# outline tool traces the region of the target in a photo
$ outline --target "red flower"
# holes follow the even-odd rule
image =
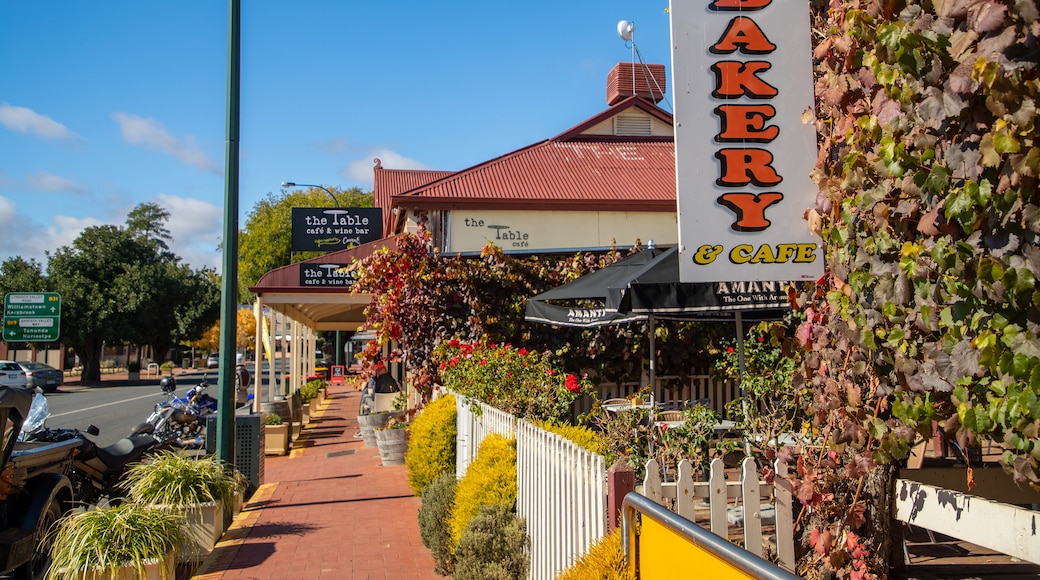
[[[485,359],[481,359],[479,362],[480,365],[482,366],[486,366],[486,361]]]
[[[552,369],[546,369],[546,375],[551,376],[555,373],[554,372]]]
[[[440,370],[443,371],[447,368],[447,364],[443,362],[442,362],[440,366]]]
[[[764,336],[759,336],[758,338],[758,342],[764,342],[765,340]]]
[[[567,389],[571,392],[576,392],[580,391],[580,384],[577,377],[573,374],[568,374],[565,380],[565,385]]]
[[[520,356],[524,356],[528,354],[528,353],[527,349],[522,347],[518,351],[518,353]]]
[[[727,347],[727,353],[732,353],[734,352],[734,348],[731,346],[729,347]]]
[[[449,346],[453,348],[457,348],[460,344],[458,340],[453,338],[449,342]]]

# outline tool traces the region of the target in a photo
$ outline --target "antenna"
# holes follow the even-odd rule
[[[634,23],[626,20],[620,20],[617,25],[617,35],[624,41],[627,47],[631,42],[632,56],[632,80],[633,94],[635,94],[636,80],[636,58],[638,57],[641,72],[648,84],[652,83],[661,94],[664,100],[668,105],[671,110],[671,104],[661,88],[654,77],[648,73],[648,67],[634,40],[634,33],[636,28]]]
[[[627,45],[631,42],[632,54],[631,62],[632,80],[631,78],[633,94],[635,94],[635,76],[636,46],[634,40],[635,24],[626,20],[620,20],[617,25],[617,31],[618,35]]]
[[[634,24],[626,20],[622,20],[618,22],[617,29],[618,36],[627,43],[633,40],[634,36],[635,28]]]

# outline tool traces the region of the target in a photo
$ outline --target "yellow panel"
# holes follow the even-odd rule
[[[753,577],[648,517],[643,516],[639,540],[639,558],[640,580],[674,579],[688,577],[694,572],[698,578],[723,579],[753,579]]]

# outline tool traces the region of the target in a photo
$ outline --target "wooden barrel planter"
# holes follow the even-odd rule
[[[358,423],[365,447],[377,447],[377,443],[375,430],[384,427],[392,416],[403,420],[403,413],[397,412],[381,412],[368,414],[358,415]]]
[[[404,428],[394,428],[392,429],[375,429],[375,435],[382,465],[387,466],[403,464],[408,441],[408,429]]]

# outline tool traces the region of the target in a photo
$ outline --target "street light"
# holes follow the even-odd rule
[[[326,192],[332,199],[336,208],[340,208],[338,201],[331,191],[322,186],[314,184],[298,184],[294,182],[289,182],[285,181],[281,185],[286,188],[299,187],[313,187],[318,188]],[[334,361],[339,366],[342,347],[341,346],[341,332],[337,330],[335,331],[336,341],[336,355]]]
[[[334,203],[336,208],[340,208],[338,201],[331,191],[322,186],[313,184],[300,184],[292,182],[282,182],[282,187],[311,187],[318,188],[326,192],[332,199]]]

